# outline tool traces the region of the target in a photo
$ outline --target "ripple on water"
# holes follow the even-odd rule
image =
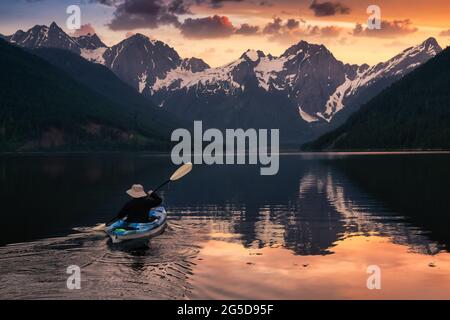
[[[50,299],[54,298],[73,299],[113,299],[120,298],[147,299],[184,299],[191,289],[189,281],[192,274],[193,262],[199,251],[198,242],[198,232],[193,228],[172,221],[163,234],[151,240],[147,248],[132,248],[128,246],[113,246],[103,233],[87,228],[77,230],[77,232],[64,237],[47,239],[26,243],[21,243],[0,247],[0,266],[2,281],[0,289],[0,297],[4,299]],[[65,284],[69,275],[65,272],[70,265],[81,266],[81,290],[68,290]]]

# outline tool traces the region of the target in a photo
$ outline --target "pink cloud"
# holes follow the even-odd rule
[[[76,37],[82,36],[85,35],[92,35],[96,33],[96,32],[93,26],[89,23],[87,24],[85,24],[81,25],[80,29],[77,29],[74,33],[73,35]]]

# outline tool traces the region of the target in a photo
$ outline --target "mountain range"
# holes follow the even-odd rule
[[[29,49],[56,48],[71,51],[89,61],[106,66],[120,79],[158,106],[185,120],[203,120],[205,127],[230,128],[280,128],[282,143],[298,145],[311,140],[339,126],[362,105],[393,83],[440,53],[442,49],[434,38],[427,39],[422,43],[406,49],[389,60],[372,66],[348,64],[338,60],[325,46],[301,41],[288,49],[278,58],[259,50],[247,50],[236,60],[222,67],[212,68],[203,60],[196,58],[182,59],[175,49],[160,41],[150,39],[144,35],[136,34],[108,48],[95,34],[72,38],[54,23],[49,26],[36,26],[25,32],[21,30],[4,38],[10,42]]]
[[[450,48],[447,48],[437,56],[395,83],[364,105],[356,112],[340,127],[324,135],[315,141],[306,145],[305,150],[402,150],[408,149],[421,150],[450,150]]]
[[[164,111],[154,106],[146,99],[120,80],[107,67],[92,64],[70,51],[50,48],[34,49],[37,54],[10,44],[0,38],[0,67],[2,71],[0,75],[0,151],[30,151],[53,150],[70,151],[101,150],[168,150],[169,144],[170,126],[177,127],[172,116],[166,116]],[[52,64],[36,54],[51,58]]]

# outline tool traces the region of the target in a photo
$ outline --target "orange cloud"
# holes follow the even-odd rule
[[[442,36],[446,37],[446,36],[450,37],[450,29],[442,31],[441,31],[439,35]]]
[[[293,19],[289,19],[285,21],[279,17],[275,17],[271,22],[267,23],[263,30],[263,33],[269,35],[269,40],[285,44],[289,44],[297,41],[302,38],[315,37],[321,37],[325,38],[338,37],[343,29],[334,25],[322,27],[315,25],[309,25],[304,19],[297,20]]]
[[[388,38],[393,38],[398,36],[410,34],[416,32],[419,28],[414,27],[410,19],[406,19],[402,20],[398,20],[388,21],[385,20],[381,21],[381,29],[372,29],[364,28],[361,24],[357,24],[351,33],[355,36],[377,37]]]

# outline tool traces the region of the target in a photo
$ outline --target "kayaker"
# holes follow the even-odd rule
[[[158,207],[162,203],[162,199],[153,191],[145,192],[143,186],[139,184],[135,184],[128,190],[125,192],[133,199],[126,203],[115,218],[109,224],[115,221],[126,217],[125,221],[129,223],[146,223],[153,220],[149,217],[149,213],[152,208]]]

